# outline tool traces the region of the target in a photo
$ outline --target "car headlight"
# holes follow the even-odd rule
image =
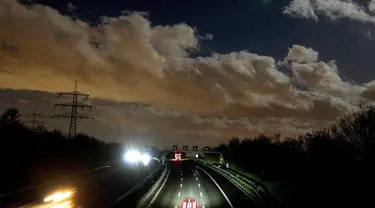
[[[125,160],[129,162],[137,162],[141,160],[142,159],[141,157],[141,153],[135,150],[134,150],[127,152],[125,155]]]
[[[143,154],[141,159],[144,165],[148,165],[149,161],[150,163],[151,158],[152,157],[148,154]]]
[[[44,198],[44,202],[50,202],[57,203],[65,200],[70,198],[72,196],[73,192],[71,191],[59,191],[57,192],[56,192]]]

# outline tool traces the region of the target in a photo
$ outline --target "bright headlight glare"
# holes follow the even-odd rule
[[[143,154],[142,157],[142,161],[144,165],[147,165],[151,159],[151,156],[147,154]]]
[[[141,160],[141,156],[140,152],[136,151],[137,150],[133,150],[128,152],[125,154],[125,160],[131,162],[136,162],[140,160]]]
[[[64,192],[57,192],[51,195],[47,196],[44,200],[46,202],[51,202],[51,201],[56,203],[64,200],[69,198],[72,194],[72,192],[68,191]]]

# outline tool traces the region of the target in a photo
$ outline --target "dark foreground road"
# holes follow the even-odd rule
[[[200,208],[219,208],[242,207],[256,207],[251,199],[236,187],[224,178],[212,170],[197,168],[195,161],[184,161],[182,162],[172,162],[168,164],[168,168],[170,168],[170,172],[164,187],[161,190],[152,207],[155,208],[176,208],[181,206],[183,200],[188,198],[196,200]]]
[[[234,185],[214,171],[204,166],[200,166],[193,161],[185,161],[181,162],[171,162],[166,165],[169,172],[166,182],[156,197],[154,202],[151,207],[154,208],[179,208],[184,199],[195,199],[200,208],[209,208],[256,207],[253,201],[245,194]],[[134,168],[116,167],[94,176],[89,176],[73,182],[69,185],[75,187],[77,191],[69,206],[47,206],[42,203],[36,203],[30,204],[24,207],[40,208],[44,207],[55,208],[95,208],[118,207],[127,207],[131,208],[135,207],[137,200],[146,192],[137,192],[130,195],[116,204],[114,204],[117,200],[144,179],[154,170],[157,164],[150,165],[152,166]],[[18,206],[6,206],[9,207],[20,207]]]
[[[85,208],[101,208],[110,207],[116,200],[119,197],[128,191],[138,183],[148,176],[155,168],[159,164],[153,163],[146,167],[142,166],[135,167],[131,167],[123,165],[112,167],[107,171],[94,175],[90,175],[63,185],[63,187],[73,187],[77,190],[73,198],[64,204],[69,204],[69,206],[52,206],[44,204],[40,201],[25,205],[22,207],[32,208],[40,207],[61,208],[74,208],[78,207]],[[21,204],[14,203],[14,204],[6,206],[7,208],[20,207]],[[49,190],[54,190],[52,186]],[[40,199],[44,198],[40,194]]]

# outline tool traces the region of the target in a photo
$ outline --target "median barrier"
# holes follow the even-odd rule
[[[155,193],[163,182],[163,180],[166,176],[168,170],[165,166],[160,164],[157,168],[150,173],[147,177],[140,182],[134,187],[116,199],[114,203],[109,207],[147,207],[150,203],[155,195]],[[160,175],[157,174],[162,175],[156,180],[155,178]],[[151,186],[150,188],[150,184],[152,184]]]
[[[168,178],[170,171],[170,169],[165,167],[165,168],[162,174],[159,178],[147,192],[138,202],[136,207],[139,208],[146,208],[151,207],[160,192],[164,186]]]

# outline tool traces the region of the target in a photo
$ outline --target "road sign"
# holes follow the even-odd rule
[[[186,150],[184,151],[188,150],[188,146],[183,146],[183,150]]]
[[[178,145],[173,145],[173,150],[177,150],[178,149]]]
[[[193,150],[196,151],[198,151],[198,146],[193,146]]]

